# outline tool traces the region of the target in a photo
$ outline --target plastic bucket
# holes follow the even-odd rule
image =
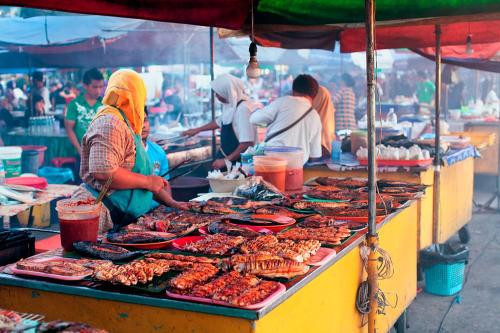
[[[22,155],[22,173],[29,173],[37,175],[38,174],[39,162],[39,155],[38,151],[34,150],[23,150]]]
[[[64,249],[68,251],[73,250],[73,242],[84,241],[96,242],[99,228],[99,220],[101,208],[101,204],[96,205],[94,198],[85,200],[71,199],[66,199],[58,201],[56,206],[60,227],[61,244]]]
[[[285,181],[285,191],[294,191],[301,190],[304,182],[303,177],[303,165],[304,153],[301,148],[293,147],[276,147],[273,146],[265,148],[265,156],[271,156],[286,159],[287,163]]]
[[[47,151],[47,146],[31,145],[23,145],[21,147],[23,151],[32,150],[38,151],[39,155],[38,154],[39,162],[39,167],[43,165],[44,163],[44,156],[46,149]]]
[[[264,180],[269,182],[274,185],[277,189],[281,191],[285,191],[286,169],[288,163],[286,159],[276,157],[272,156],[254,156],[254,167],[256,176],[261,176]]]
[[[8,146],[6,147],[0,147],[0,158],[4,166],[7,178],[12,177],[16,177],[20,175],[22,170],[21,166],[21,162],[22,148],[14,146]]]

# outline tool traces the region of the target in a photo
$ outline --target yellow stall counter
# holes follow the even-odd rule
[[[360,282],[366,279],[358,249],[365,237],[362,235],[352,241],[329,262],[290,287],[280,299],[258,311],[236,309],[174,300],[161,297],[151,297],[120,293],[79,286],[66,285],[36,280],[31,280],[0,273],[0,307],[25,312],[43,313],[47,320],[61,319],[86,322],[94,326],[117,332],[242,333],[302,333],[306,332],[325,333],[367,333],[367,327],[361,325],[361,316],[355,308],[356,291]],[[380,281],[380,287],[392,305],[385,308],[386,315],[380,315],[377,324],[379,332],[387,332],[416,296],[416,275],[417,256],[414,250],[417,245],[417,204],[413,202],[403,209],[391,215],[379,227],[380,246],[390,254],[395,272],[390,279]]]

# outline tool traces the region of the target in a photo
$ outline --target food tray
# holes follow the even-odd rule
[[[10,267],[12,272],[16,275],[32,276],[46,278],[59,280],[64,281],[80,281],[93,274],[91,272],[83,275],[67,276],[60,275],[33,271],[18,269],[15,264]],[[78,261],[75,259],[70,258],[52,257],[46,257],[48,258],[34,259],[33,258],[33,262],[39,262],[37,263],[49,261],[56,259],[70,262]]]
[[[341,202],[339,203],[345,202],[349,202],[349,200],[344,200],[326,199],[320,199],[312,197],[304,193],[303,198],[309,201],[316,202]]]
[[[430,158],[429,159],[419,160],[377,160],[377,166],[392,166],[413,167],[426,167],[431,165],[434,159]],[[364,166],[368,165],[368,160],[364,159],[360,159],[359,161],[360,165]]]
[[[128,247],[132,248],[145,250],[162,249],[167,247],[174,239],[170,239],[170,240],[160,242],[150,243],[121,243],[109,242],[105,240],[103,242],[109,243],[110,244],[124,247]]]
[[[311,257],[304,263],[311,266],[321,266],[337,255],[335,254],[337,254],[335,250],[331,248],[321,247],[314,256]],[[349,238],[351,237],[350,235]]]
[[[280,282],[278,289],[266,299],[258,303],[242,307],[235,305],[226,302],[213,300],[209,298],[196,297],[192,296],[176,294],[171,292],[167,290],[166,295],[171,298],[197,302],[208,304],[218,305],[253,310],[262,308],[269,304],[278,298],[286,291],[286,287]]]
[[[258,226],[244,226],[244,228],[248,229],[264,234],[271,234],[274,233],[270,230],[269,229]],[[200,228],[199,227],[198,231],[200,234],[204,235],[208,235],[212,234],[208,231],[208,227],[206,226],[204,226]]]

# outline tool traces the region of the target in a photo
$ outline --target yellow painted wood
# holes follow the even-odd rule
[[[361,318],[355,308],[356,291],[359,284],[365,277],[363,270],[358,248],[354,248],[344,257],[272,311],[257,321],[148,306],[40,291],[16,287],[0,286],[0,307],[22,311],[46,314],[48,320],[59,319],[81,321],[115,332],[156,332],[251,333],[295,333],[312,332],[319,333],[346,332],[351,333],[366,332],[366,327],[361,328]],[[395,303],[395,294],[399,298],[395,307],[386,307],[386,315],[378,316],[378,332],[387,332],[416,296],[416,253],[413,249],[417,246],[417,205],[413,204],[379,229],[380,246],[391,254],[396,274],[391,279],[380,282],[380,287],[386,294],[390,302]]]
[[[94,298],[69,295],[28,289],[24,288],[0,286],[0,307],[24,312],[45,314],[47,320],[55,320],[59,319],[76,321],[88,323],[96,327],[105,329],[110,332],[131,333],[145,332],[194,333],[233,333],[237,332],[248,333],[252,332],[252,322],[248,320],[170,309],[105,300],[99,300]]]
[[[394,180],[429,185],[423,197],[418,201],[417,206],[418,226],[417,230],[418,238],[417,250],[425,248],[432,244],[432,231],[433,189],[433,168],[429,168],[428,170],[416,173],[402,172],[386,172],[378,173],[377,178],[385,180]],[[308,168],[304,169],[304,179],[309,180],[318,177],[354,177],[367,178],[367,171],[333,171],[324,166],[318,167]]]
[[[472,214],[473,187],[474,179],[474,159],[469,158],[465,160],[441,169],[440,186],[441,186],[440,201],[441,208],[440,215],[440,222],[438,228],[438,242],[441,243],[445,242],[471,220]]]
[[[490,133],[494,133],[496,138],[493,144],[486,148],[481,150],[482,158],[476,159],[474,163],[474,173],[493,175],[497,175],[499,170],[498,161],[499,141],[498,139],[500,134],[498,130],[498,124],[492,124],[488,126],[484,125],[480,126],[467,126],[467,132]]]

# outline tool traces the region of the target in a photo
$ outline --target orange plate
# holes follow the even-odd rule
[[[203,236],[185,236],[187,237],[182,237],[174,240],[171,242],[171,246],[179,250],[184,251],[183,249],[186,244],[196,242],[206,237]]]

